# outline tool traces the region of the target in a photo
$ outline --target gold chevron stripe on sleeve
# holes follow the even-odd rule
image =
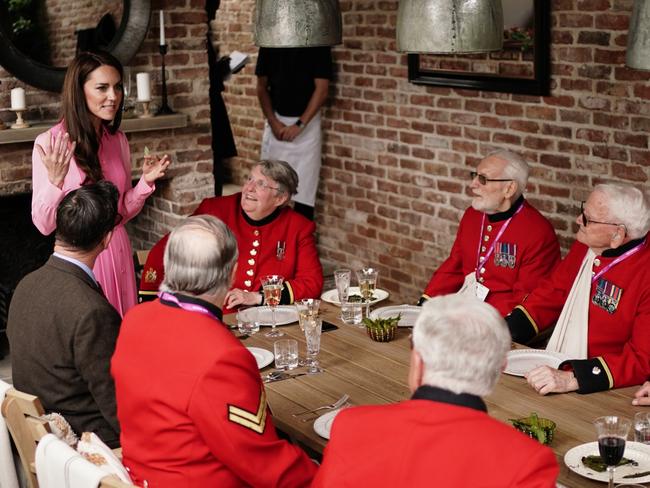
[[[257,412],[254,414],[242,408],[232,405],[228,405],[228,420],[251,430],[259,434],[264,432],[267,414],[265,389],[261,388],[259,406]]]

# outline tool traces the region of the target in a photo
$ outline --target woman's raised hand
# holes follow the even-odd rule
[[[76,142],[70,142],[70,138],[68,133],[60,132],[54,139],[50,138],[49,148],[45,149],[40,145],[36,143],[36,148],[40,155],[41,159],[47,170],[49,182],[61,189],[66,175],[67,175],[70,161],[74,153]]]
[[[160,159],[152,155],[145,154],[143,166],[143,176],[147,184],[151,185],[158,179],[164,176],[166,168],[172,163],[167,153]]]

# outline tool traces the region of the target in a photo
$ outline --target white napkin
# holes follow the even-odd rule
[[[589,308],[593,263],[596,256],[592,250],[588,249],[557,322],[545,350],[560,352],[565,354],[572,359],[586,359],[588,350],[588,326]]]
[[[131,485],[132,481],[125,467],[109,447],[94,433],[84,432],[81,437],[81,439],[77,445],[77,451],[96,466],[103,470],[108,475],[115,475],[125,482]]]
[[[11,446],[8,430],[3,416],[0,414],[0,488],[18,488],[19,486]],[[0,379],[0,405],[4,400],[6,391],[13,387]]]
[[[88,461],[72,448],[52,434],[47,434],[39,442],[36,449],[35,463],[37,476],[40,488],[94,488],[98,487],[102,478],[106,476],[105,472]]]

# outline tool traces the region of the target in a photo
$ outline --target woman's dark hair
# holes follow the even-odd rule
[[[118,208],[119,191],[111,182],[105,180],[97,183],[83,186],[67,194],[59,204],[57,208],[55,237],[63,246],[67,246],[84,251],[92,251],[115,226],[119,219]]]
[[[70,140],[77,143],[74,156],[77,166],[83,170],[89,180],[96,182],[104,178],[98,157],[99,145],[99,139],[93,124],[93,115],[89,112],[84,91],[84,85],[91,73],[102,65],[111,66],[117,70],[122,80],[124,71],[121,64],[114,56],[105,52],[98,51],[79,53],[68,67],[64,81],[62,96],[62,116],[66,129],[70,136]],[[106,125],[110,133],[114,134],[118,129],[121,122],[124,96],[121,101],[112,124],[102,120],[102,124]]]

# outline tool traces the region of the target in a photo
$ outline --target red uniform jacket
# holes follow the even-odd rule
[[[249,291],[255,291],[261,288],[260,280],[264,275],[279,274],[285,278],[281,304],[290,304],[302,298],[318,298],[322,292],[323,278],[322,269],[314,239],[315,224],[288,207],[281,208],[266,218],[259,221],[254,221],[246,216],[241,209],[241,192],[230,196],[204,199],[192,215],[211,215],[220,219],[229,227],[236,237],[239,251],[238,266],[233,288],[238,288]],[[155,295],[164,276],[163,258],[168,236],[164,236],[151,250],[143,271],[140,289],[141,297]],[[283,255],[278,253],[278,245],[285,247]],[[225,308],[225,314],[233,311]]]
[[[322,464],[312,484],[313,488],[330,487],[401,487],[544,488],[554,488],[559,469],[553,452],[509,426],[489,417],[480,398],[469,395],[456,395],[433,387],[420,387],[412,400],[391,405],[356,407],[343,410],[335,419],[330,440],[326,448]],[[449,402],[450,397],[462,401]]]
[[[592,284],[590,295],[588,333],[588,360],[571,360],[561,368],[572,367],[580,387],[579,392],[587,393],[643,383],[650,375],[650,249],[648,246],[611,268]],[[527,342],[539,332],[553,326],[558,319],[587,250],[586,246],[576,241],[565,258],[548,279],[543,281],[507,319],[514,341]],[[640,239],[628,243],[614,250],[607,250],[594,261],[593,272],[596,273],[626,251],[644,240]],[[608,298],[606,305],[600,298],[604,293]]]
[[[481,257],[485,254],[496,237],[503,224],[523,205],[523,209],[513,218],[504,233],[496,244],[493,252],[484,266],[479,281],[490,290],[485,301],[496,308],[504,316],[530,292],[540,280],[551,272],[560,259],[559,245],[553,228],[549,221],[527,202],[521,196],[508,211],[486,216],[482,229],[481,224],[483,214],[470,207],[465,212],[459,226],[456,238],[449,256],[433,275],[424,292],[424,298],[453,293],[457,292],[461,287],[467,274],[476,270],[479,241],[481,241]]]
[[[137,484],[142,486],[146,480],[149,488],[242,487],[297,487],[308,486],[316,470],[314,463],[298,448],[277,437],[266,402],[265,392],[254,358],[220,321],[220,310],[198,299],[176,295],[181,302],[199,304],[212,312],[213,316],[181,309],[160,300],[139,305],[130,310],[123,321],[112,362],[112,371],[115,381],[124,462]]]

